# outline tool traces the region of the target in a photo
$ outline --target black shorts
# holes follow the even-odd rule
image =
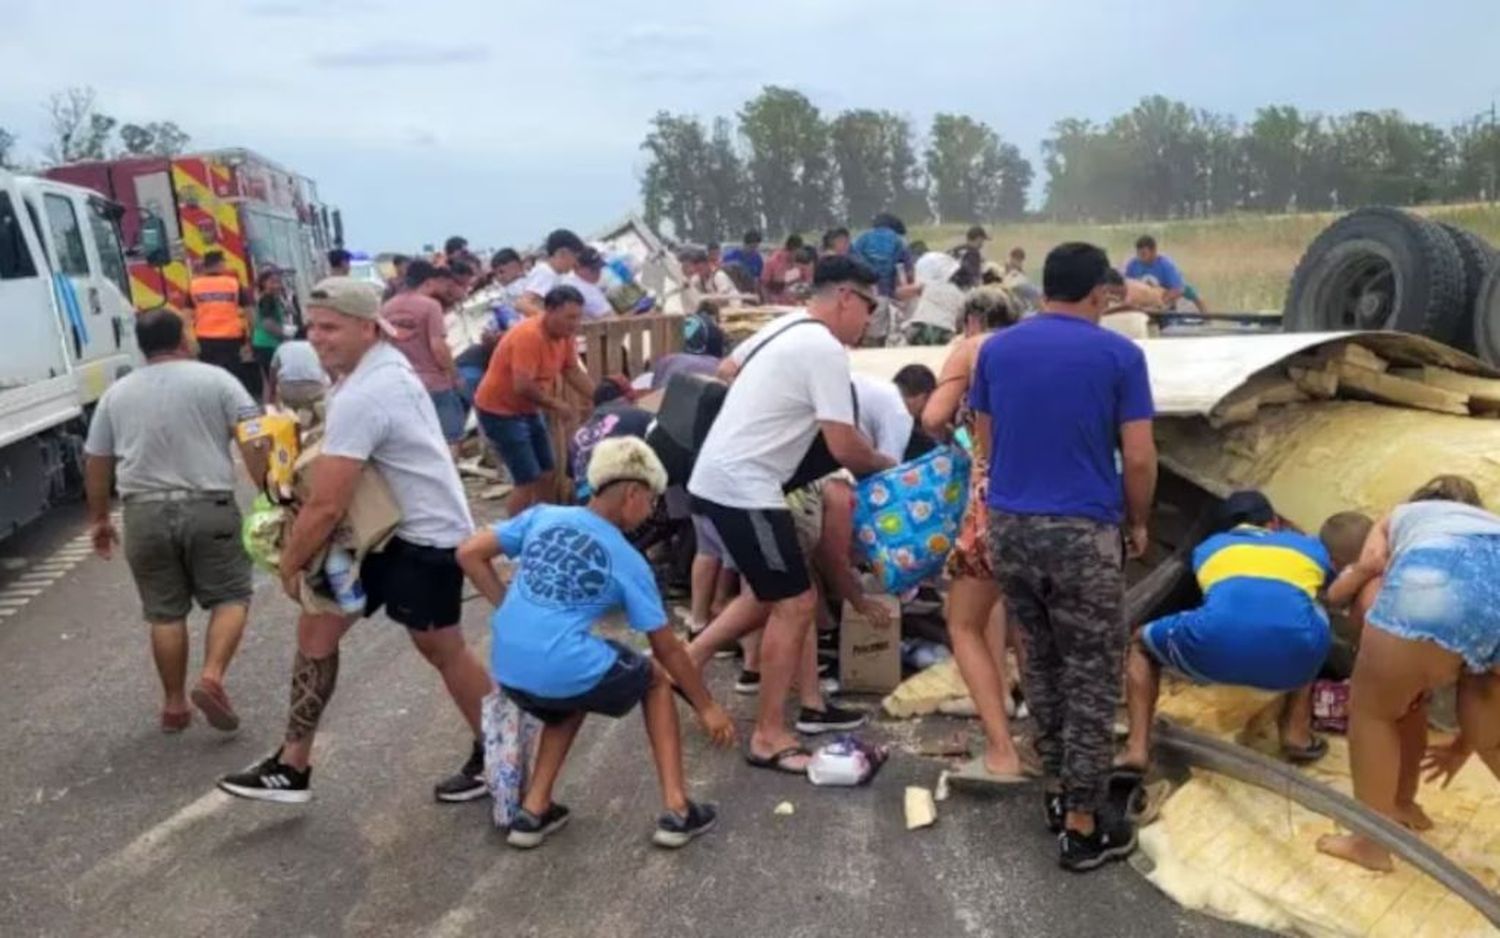
[[[548,724],[557,724],[578,713],[593,713],[618,718],[628,714],[644,697],[651,685],[652,667],[650,660],[621,643],[609,640],[617,655],[617,660],[605,673],[594,687],[581,694],[566,698],[547,698],[508,688],[504,690],[519,708]]]
[[[811,588],[807,562],[797,538],[790,509],[744,509],[727,507],[695,496],[692,501],[693,512],[706,516],[711,521],[735,567],[744,579],[756,599],[762,602],[774,602],[798,596]]]
[[[383,605],[391,619],[413,631],[425,631],[456,625],[460,620],[464,576],[457,562],[455,549],[421,546],[393,537],[382,551],[367,554],[361,564],[360,579],[367,598],[365,616],[373,616]]]

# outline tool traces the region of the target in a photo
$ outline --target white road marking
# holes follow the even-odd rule
[[[38,588],[12,587],[0,590],[0,602],[8,599],[20,597],[31,598],[39,595],[45,590]]]
[[[107,893],[129,882],[149,874],[151,867],[165,859],[163,849],[169,839],[225,809],[234,801],[233,797],[216,789],[212,789],[165,820],[136,837],[130,844],[90,869],[81,879],[81,884],[85,889],[99,885]]]

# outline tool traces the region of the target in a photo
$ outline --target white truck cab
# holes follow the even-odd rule
[[[87,189],[42,179],[14,176],[0,170],[0,357],[0,540],[79,488],[81,483],[81,449],[88,411],[112,383],[139,364],[127,270],[116,223],[120,208]]]

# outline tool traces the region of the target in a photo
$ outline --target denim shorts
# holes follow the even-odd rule
[[[436,411],[445,440],[450,443],[460,442],[464,437],[467,412],[464,401],[458,391],[450,389],[429,392]]]
[[[555,468],[547,425],[543,416],[539,414],[508,416],[497,415],[480,410],[478,414],[481,430],[500,455],[516,485],[528,485]]]
[[[1468,671],[1478,674],[1500,666],[1500,583],[1493,574],[1500,565],[1500,536],[1467,536],[1414,548],[1398,554],[1387,569],[1381,590],[1367,618],[1368,624],[1401,638],[1429,641],[1461,657]]]

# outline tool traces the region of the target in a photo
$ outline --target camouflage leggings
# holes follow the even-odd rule
[[[1061,780],[1065,806],[1069,811],[1095,811],[1104,803],[1113,756],[1113,722],[1122,687],[1127,631],[1123,618],[1123,545],[1120,528],[1078,518],[1015,515],[991,512],[990,537],[995,569],[1013,621],[1019,623],[1028,651],[1023,678],[1028,705],[1038,726],[1036,747],[1049,781]]]

